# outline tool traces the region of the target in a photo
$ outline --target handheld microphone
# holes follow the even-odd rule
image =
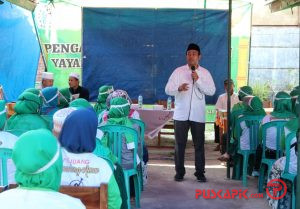
[[[192,73],[193,72],[195,71],[195,66],[191,66]],[[195,81],[193,77],[193,85]]]

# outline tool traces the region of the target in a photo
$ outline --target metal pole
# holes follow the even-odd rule
[[[38,40],[39,45],[42,57],[45,68],[45,72],[47,72],[47,67],[46,62],[42,48],[40,39],[39,37],[37,28],[35,22],[33,12],[31,12],[32,16],[33,24],[35,29],[36,35],[36,36]]]
[[[298,129],[298,134],[297,147],[298,151],[297,158],[297,173],[296,182],[293,183],[296,183],[296,187],[294,187],[296,190],[296,208],[299,209],[300,207],[300,168],[299,170],[300,166],[300,156],[299,152],[300,148],[300,129]],[[298,114],[298,124],[300,124],[300,114]]]
[[[227,128],[227,134],[226,139],[227,137],[226,149],[228,153],[230,140],[231,133],[230,126],[230,118],[231,100],[229,80],[231,77],[231,26],[232,8],[232,0],[229,0],[228,19],[228,76],[227,95],[227,127],[224,128]],[[227,160],[227,178],[230,178],[230,160]]]

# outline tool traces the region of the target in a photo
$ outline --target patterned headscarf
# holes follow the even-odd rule
[[[126,99],[130,104],[131,106],[132,102],[132,101],[126,91],[122,90],[116,90],[110,94],[109,95],[107,98],[106,103],[108,109],[110,108],[111,100],[114,98],[120,97]]]

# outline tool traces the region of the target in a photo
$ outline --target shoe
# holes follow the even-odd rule
[[[252,174],[253,177],[258,177],[259,176],[259,172],[257,171],[253,171]]]
[[[207,181],[205,176],[202,172],[202,174],[198,174],[196,177],[198,182],[206,182]]]
[[[230,159],[230,156],[226,153],[222,155],[218,158],[216,158],[220,161],[226,161]]]
[[[217,145],[214,149],[213,151],[220,151],[220,145]]]
[[[183,179],[183,175],[177,174],[174,176],[174,180],[178,182],[179,182],[183,181],[184,177]]]

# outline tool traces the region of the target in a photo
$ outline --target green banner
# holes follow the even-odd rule
[[[68,3],[60,2],[54,4],[40,2],[34,12],[34,18],[36,27],[39,35],[39,39],[45,59],[47,71],[54,73],[54,85],[60,87],[68,87],[68,77],[71,72],[76,72],[81,74],[81,50],[82,52],[81,43],[81,8]]]

